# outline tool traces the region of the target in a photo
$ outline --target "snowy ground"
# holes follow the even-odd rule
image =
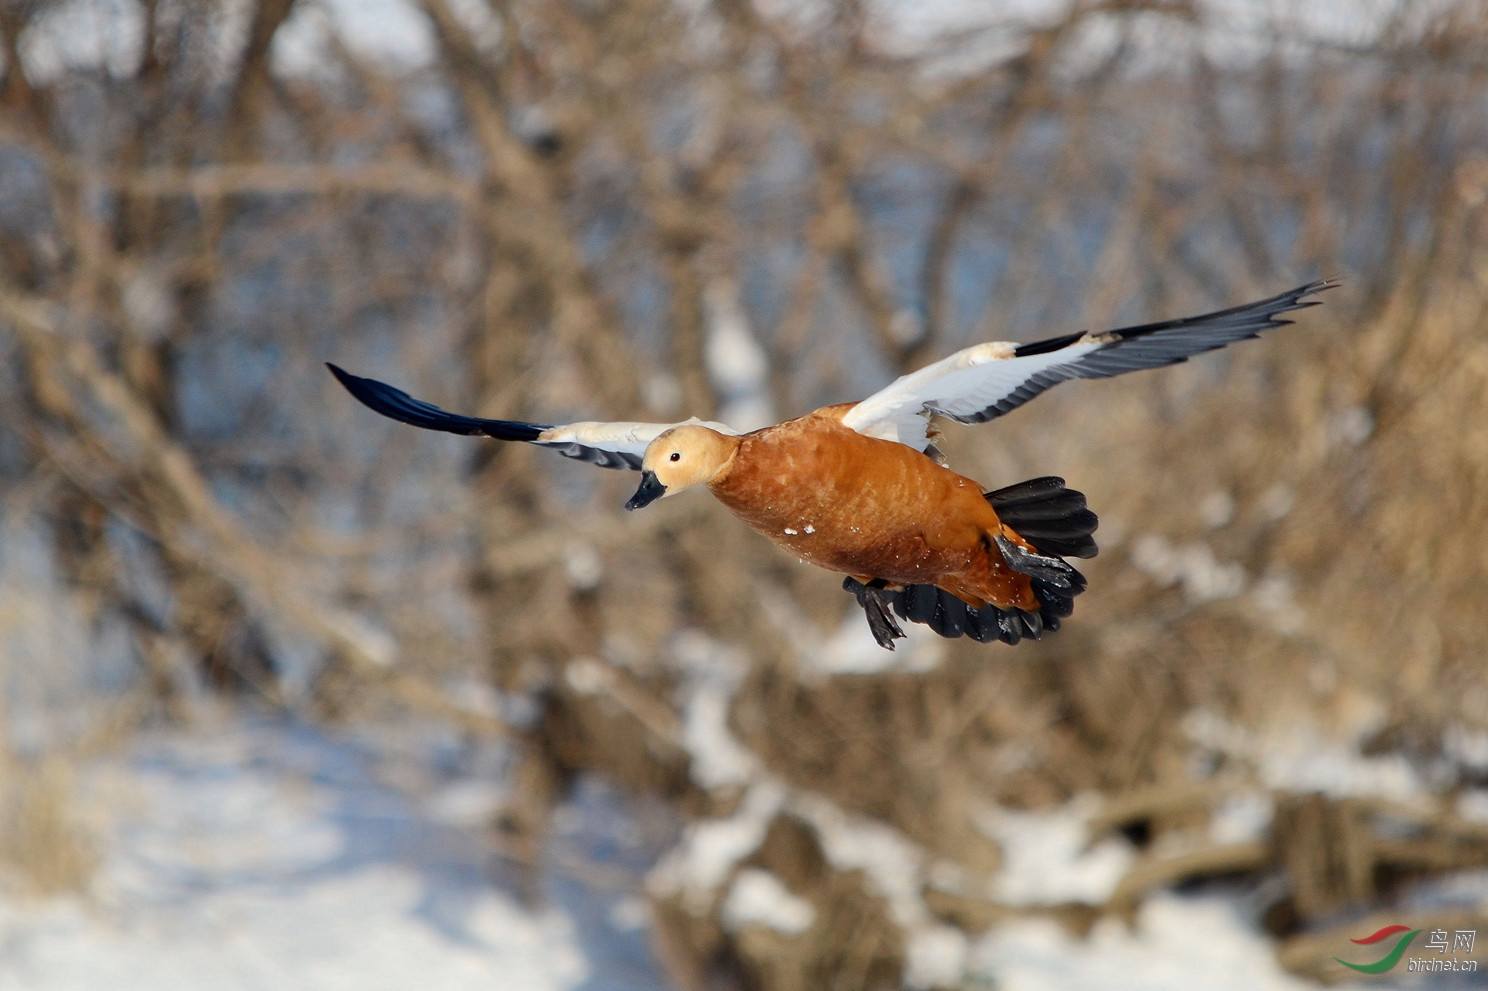
[[[555,860],[583,847],[594,874],[609,883],[579,883],[560,871],[541,876],[542,902],[531,906],[518,897],[518,872],[496,855],[478,823],[500,795],[487,784],[499,760],[450,751],[442,756],[457,772],[432,779],[365,740],[334,739],[319,731],[291,723],[233,721],[147,738],[122,758],[102,762],[84,772],[81,805],[103,859],[90,896],[47,901],[0,899],[0,987],[17,991],[214,989],[405,991],[409,988],[622,991],[663,986],[646,942],[643,911],[624,891],[635,858],[647,859],[634,830],[618,830],[617,797],[595,783],[581,786],[560,817]],[[438,733],[411,734],[411,748],[440,762]],[[457,773],[462,763],[487,775]]]
[[[522,991],[648,991],[666,986],[649,946],[642,889],[651,866],[682,837],[668,811],[625,799],[598,780],[583,779],[555,815],[547,867],[532,878],[501,857],[484,826],[502,799],[507,753],[500,745],[473,745],[434,725],[366,728],[338,734],[288,721],[219,716],[190,729],[145,735],[126,752],[81,769],[78,805],[101,858],[89,895],[42,901],[0,895],[0,989],[27,991],[211,989],[215,991],[400,991],[412,987]],[[1102,989],[1301,991],[1313,986],[1282,971],[1256,922],[1259,902],[1242,887],[1213,886],[1197,893],[1158,893],[1144,903],[1133,926],[1102,919],[1087,940],[1076,940],[1047,918],[1005,924],[974,940],[932,923],[916,946],[915,969],[998,991],[1092,991]],[[1101,900],[1130,859],[1113,841],[1092,848],[1079,841],[1089,808],[1077,802],[1041,815],[1002,813],[989,822],[1008,858],[994,885],[1011,901]],[[851,854],[899,900],[918,901],[914,854],[904,842],[846,843],[860,832],[883,841],[886,827],[852,829],[840,811],[804,793],[792,802]],[[1423,887],[1420,908],[1488,902],[1488,871]],[[1369,980],[1368,987],[1467,987],[1438,975],[1389,975]]]

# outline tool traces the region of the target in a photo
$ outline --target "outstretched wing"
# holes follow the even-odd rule
[[[389,418],[421,428],[465,435],[485,435],[502,440],[526,442],[553,449],[562,455],[606,468],[640,470],[645,450],[651,440],[672,427],[682,425],[634,422],[582,422],[557,426],[471,417],[450,413],[382,382],[353,375],[333,364],[326,363],[332,374],[358,400],[371,409]],[[737,432],[723,424],[694,419],[684,422],[707,426],[721,433],[732,434]]]
[[[846,412],[841,422],[862,434],[900,442],[923,450],[930,444],[927,435],[929,416],[935,413],[964,423],[980,423],[1011,411],[1054,385],[1070,379],[1110,377],[1132,371],[1169,365],[1288,323],[1280,314],[1318,304],[1305,298],[1338,284],[1322,279],[1267,299],[1202,315],[1091,334],[1075,333],[1027,344],[992,342],[968,348],[898,379]]]
[[[327,367],[340,383],[358,400],[371,409],[394,420],[426,429],[466,435],[486,435],[503,440],[534,442],[550,426],[515,421],[493,420],[452,414],[432,404],[416,399],[405,392],[379,381],[350,374],[334,364],[327,362]]]

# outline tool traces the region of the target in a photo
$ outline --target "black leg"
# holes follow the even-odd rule
[[[844,581],[843,586],[845,590],[852,592],[864,610],[871,631],[877,643],[885,649],[894,650],[893,640],[905,638],[905,634],[894,618],[880,588],[863,584],[848,576]]]

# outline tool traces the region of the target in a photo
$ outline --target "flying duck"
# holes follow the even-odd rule
[[[1014,643],[1058,629],[1087,580],[1064,559],[1094,557],[1097,521],[1082,494],[1049,475],[991,491],[948,468],[936,447],[935,416],[975,424],[1003,415],[1064,380],[1105,377],[1173,364],[1291,322],[1279,315],[1317,304],[1308,298],[1337,283],[1323,279],[1263,300],[1202,315],[1096,333],[1078,332],[1027,344],[988,342],[965,349],[899,378],[863,401],[826,406],[796,419],[742,434],[721,423],[690,419],[682,423],[582,422],[556,426],[454,415],[377,380],[355,376],[330,363],[329,370],[356,399],[384,416],[425,429],[531,443],[604,468],[638,470],[642,480],[625,508],[631,510],[702,485],[746,525],[810,564],[845,575],[843,587],[855,596],[878,643],[889,650],[904,633],[896,618],[926,625],[943,637]]]

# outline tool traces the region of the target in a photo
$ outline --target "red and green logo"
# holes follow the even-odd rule
[[[1385,927],[1366,937],[1350,941],[1356,944],[1365,945],[1377,944],[1398,933],[1405,933],[1382,959],[1370,964],[1354,964],[1335,957],[1336,961],[1353,970],[1368,974],[1382,974],[1397,965],[1412,939],[1423,930],[1411,929],[1403,925],[1392,925]]]

